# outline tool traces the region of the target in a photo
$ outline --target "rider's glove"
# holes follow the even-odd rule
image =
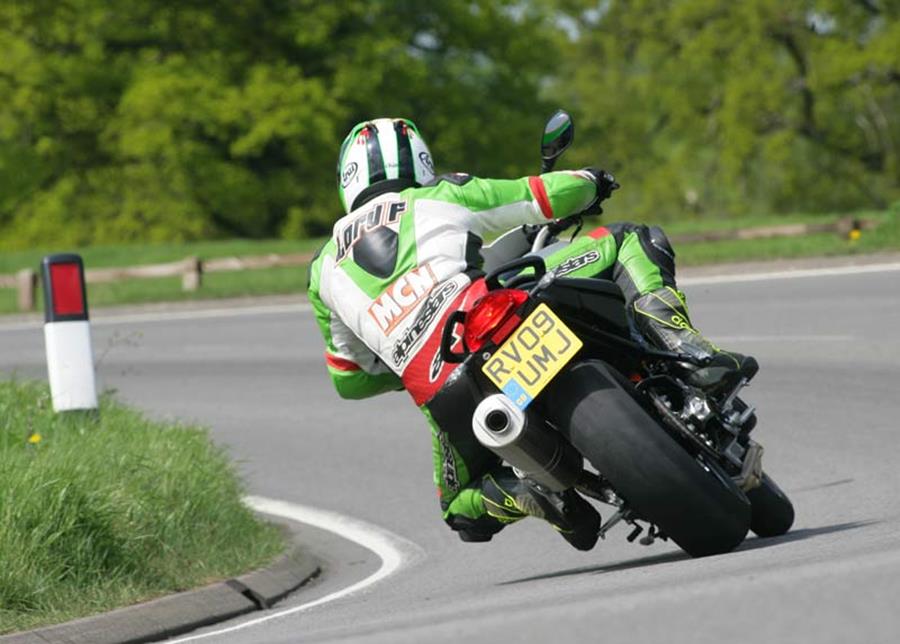
[[[596,186],[596,198],[582,213],[589,215],[600,214],[603,212],[600,206],[601,202],[610,197],[613,191],[620,187],[612,174],[604,170],[589,167],[579,170],[578,174],[587,178],[594,182]]]

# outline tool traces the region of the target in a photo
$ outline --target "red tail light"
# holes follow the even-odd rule
[[[516,309],[528,299],[528,294],[524,291],[509,289],[502,289],[489,292],[480,298],[467,313],[465,318],[463,339],[468,350],[475,351],[485,344],[486,340],[512,318]],[[494,337],[494,342],[499,342],[503,337]]]

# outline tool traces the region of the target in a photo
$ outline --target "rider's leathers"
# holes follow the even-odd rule
[[[455,367],[441,362],[439,344],[445,320],[453,310],[466,309],[485,292],[480,269],[480,249],[484,233],[503,231],[522,224],[535,224],[580,212],[595,200],[596,188],[589,175],[576,172],[556,172],[513,180],[482,179],[460,174],[440,176],[432,185],[379,195],[336,222],[331,238],[318,253],[310,269],[309,297],[326,344],[325,361],[337,392],[344,398],[362,398],[405,388],[429,420],[433,434],[435,478],[445,519],[455,529],[477,528],[491,533],[509,522],[509,517],[485,507],[481,488],[501,462],[471,438],[470,417],[461,421],[462,430],[449,431],[459,418],[438,418],[428,404]],[[671,249],[660,230],[629,224],[615,224],[594,230],[544,259],[549,267],[569,276],[600,276],[615,280],[624,290],[629,307],[636,297],[665,286],[674,287],[674,264]]]

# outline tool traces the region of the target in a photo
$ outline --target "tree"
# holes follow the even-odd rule
[[[886,205],[900,196],[900,83],[900,7],[896,1],[747,0],[737,3],[721,0],[632,1],[580,2],[576,0],[563,3],[571,24],[567,61],[562,77],[570,80],[559,88],[578,109],[582,134],[607,155],[608,164],[621,177],[624,189],[616,195],[621,209],[637,215],[658,217],[700,213],[815,211]]]
[[[544,118],[557,106],[571,107],[578,121],[578,142],[565,165],[603,164],[616,173],[624,187],[609,204],[610,215],[649,217],[880,207],[900,198],[900,2],[896,0],[670,0],[460,0],[348,0],[332,3],[304,0],[181,0],[5,0],[0,11],[0,248],[128,241],[182,240],[221,236],[293,236],[325,233],[341,213],[333,179],[337,148],[344,134],[359,120],[387,115],[408,116],[420,125],[441,171],[462,170],[484,175],[513,176],[536,170],[537,134]]]
[[[550,18],[540,6],[482,0],[454,3],[394,1],[323,3],[310,0],[249,0],[242,2],[131,0],[109,3],[98,0],[8,0],[0,10],[0,172],[0,247],[194,239],[199,237],[296,235],[325,232],[340,212],[333,178],[339,141],[357,119],[403,114],[418,121],[441,168],[514,175],[530,168],[540,122],[549,108],[535,97],[551,60],[546,51],[552,44],[542,30]]]

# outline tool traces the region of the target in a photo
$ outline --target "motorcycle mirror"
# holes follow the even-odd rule
[[[571,144],[574,139],[574,122],[571,116],[564,110],[557,110],[546,123],[541,142],[541,155],[542,161],[541,172],[547,172],[552,169],[556,161]]]

